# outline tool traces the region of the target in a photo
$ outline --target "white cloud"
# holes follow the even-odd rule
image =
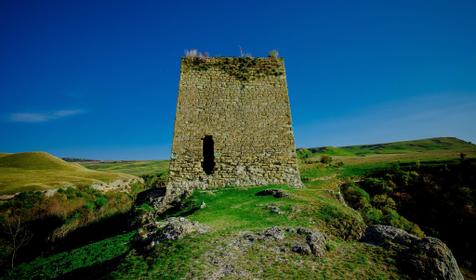
[[[60,110],[51,112],[43,113],[22,112],[14,113],[10,113],[9,120],[13,122],[34,123],[38,123],[45,122],[62,118],[77,115],[85,112],[79,109],[71,110]]]

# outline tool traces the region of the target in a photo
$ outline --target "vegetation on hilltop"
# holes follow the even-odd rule
[[[283,60],[284,59],[272,56],[265,58],[253,58],[248,56],[238,57],[211,57],[191,56],[182,58],[182,71],[186,72],[191,70],[196,71],[206,71],[212,68],[216,68],[241,81],[244,82],[268,76],[278,77],[284,75],[284,69]]]

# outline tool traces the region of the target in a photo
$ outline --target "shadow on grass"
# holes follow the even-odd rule
[[[70,272],[62,275],[55,279],[62,280],[79,279],[83,280],[96,279],[103,279],[116,269],[117,266],[121,263],[128,253],[128,252],[120,255],[114,258],[104,262],[94,265],[87,267],[80,268]]]
[[[119,213],[77,229],[69,234],[64,238],[55,242],[53,250],[54,252],[70,250],[98,241],[102,240],[133,229],[129,226],[130,212]]]

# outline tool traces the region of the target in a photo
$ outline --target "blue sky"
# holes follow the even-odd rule
[[[454,136],[476,143],[476,1],[405,0],[393,1],[189,1],[22,1],[6,0],[0,3],[0,152],[45,151],[61,156],[107,159],[165,159],[170,155],[179,73],[179,60],[185,50],[194,48],[215,55],[237,56],[240,47],[255,56],[265,56],[270,49],[277,49],[285,59],[293,120],[297,146],[345,145],[382,142],[441,136]]]

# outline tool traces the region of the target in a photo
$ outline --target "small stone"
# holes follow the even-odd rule
[[[263,232],[266,238],[267,237],[271,237],[275,239],[276,240],[283,240],[285,237],[284,232],[285,232],[284,230],[277,227],[274,227],[267,229]]]
[[[308,244],[303,244],[299,243],[294,245],[293,245],[291,249],[293,252],[298,253],[302,255],[310,255],[311,253],[311,249]]]
[[[273,204],[268,205],[266,208],[272,212],[272,213],[280,215],[283,214],[283,213],[279,207],[278,205],[277,207],[277,205],[273,203]]]

